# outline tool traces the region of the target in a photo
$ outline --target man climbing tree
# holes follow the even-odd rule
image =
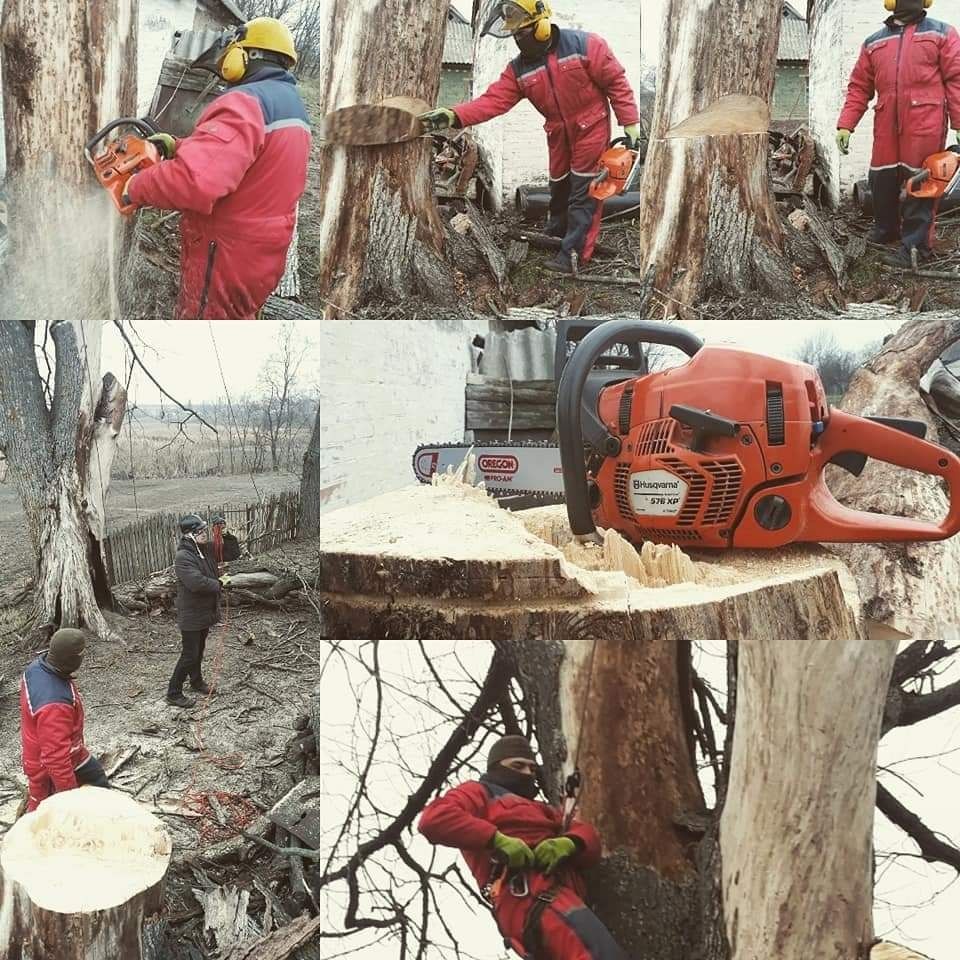
[[[594,828],[535,798],[539,794],[537,758],[526,738],[512,734],[499,739],[490,750],[486,772],[479,780],[462,784],[432,802],[423,812],[418,829],[432,842],[460,849],[481,890],[492,904],[497,925],[506,942],[522,957],[540,960],[627,960],[608,931],[583,901],[587,889],[581,872],[600,861],[600,838]]]
[[[584,263],[591,259],[600,229],[603,205],[589,195],[589,186],[600,170],[600,157],[609,145],[611,105],[630,145],[638,146],[640,114],[624,69],[605,40],[598,35],[561,28],[551,23],[551,7],[541,0],[520,0],[496,4],[481,34],[514,38],[520,55],[509,63],[499,79],[479,98],[456,106],[432,110],[420,117],[431,131],[483,123],[509,111],[525,98],[545,117],[550,161],[550,217],[546,233],[563,239],[560,252],[545,267],[553,272],[573,274],[576,261]]]

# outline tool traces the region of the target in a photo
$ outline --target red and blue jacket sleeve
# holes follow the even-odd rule
[[[947,31],[945,39],[940,52],[940,67],[945,89],[951,129],[960,131],[960,34],[955,27],[950,26]]]
[[[594,827],[587,823],[574,819],[566,832],[566,836],[578,841],[578,852],[571,862],[580,870],[587,869],[600,861],[602,854],[602,847],[599,835]]]
[[[205,110],[192,134],[178,141],[175,157],[142,171],[133,178],[128,189],[128,197],[138,205],[209,215],[218,200],[234,192],[263,148],[266,134],[262,108],[256,98],[244,92],[235,90],[222,94]]]
[[[70,790],[78,786],[71,760],[71,749],[74,724],[74,708],[68,704],[54,703],[40,709],[36,715],[36,727],[41,763],[58,791]]]
[[[486,122],[511,110],[524,96],[522,92],[512,64],[508,65],[501,75],[481,96],[452,108],[458,119],[460,126],[466,127]]]
[[[424,809],[417,828],[431,843],[463,849],[481,850],[488,847],[497,832],[496,826],[487,819],[487,792],[479,782],[469,782],[452,789],[434,800]]]
[[[846,99],[837,123],[837,129],[843,129],[852,131],[856,129],[875,93],[875,81],[872,61],[865,45],[861,50],[859,57],[850,77]]]
[[[590,34],[587,45],[587,59],[584,66],[593,81],[607,96],[621,127],[639,123],[640,115],[633,90],[627,78],[625,69],[613,53],[607,42],[600,35]]]

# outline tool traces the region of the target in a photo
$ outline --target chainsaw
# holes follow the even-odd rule
[[[861,418],[830,408],[819,376],[812,366],[725,347],[706,346],[693,334],[671,325],[612,319],[585,335],[562,370],[557,403],[560,479],[572,532],[579,540],[597,540],[596,526],[617,530],[632,542],[676,543],[691,548],[773,548],[796,542],[879,542],[943,540],[960,531],[960,457],[925,439],[925,423],[882,417]],[[946,518],[937,523],[854,510],[838,503],[825,484],[824,471],[831,462],[859,477],[869,458],[942,478],[948,485],[950,504]],[[598,383],[595,362],[615,343],[632,342],[677,347],[689,357],[682,366],[633,376],[624,370]],[[524,447],[499,448],[500,461],[513,457],[529,482],[537,464],[525,461]],[[557,485],[552,472],[536,489],[551,490]],[[496,480],[488,488],[497,493],[512,489]]]
[[[613,141],[610,146],[600,157],[600,171],[592,181],[588,191],[593,199],[602,202],[634,189],[642,171],[643,159],[639,150],[631,148],[628,137],[622,137]]]
[[[128,216],[136,210],[136,204],[123,204],[123,195],[128,182],[133,175],[160,162],[162,158],[159,148],[145,138],[159,132],[151,120],[144,118],[121,118],[111,122],[98,131],[85,145],[84,155],[91,164],[99,183],[106,189],[121,215]],[[136,133],[126,132],[108,141],[107,135],[121,127],[132,128]],[[99,146],[103,147],[97,152],[93,151]]]
[[[901,199],[910,198],[939,200],[956,192],[960,183],[960,145],[955,145],[946,150],[932,155],[926,158],[921,171],[906,181],[902,190]]]

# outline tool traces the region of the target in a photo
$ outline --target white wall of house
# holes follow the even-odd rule
[[[493,165],[494,193],[501,192],[509,204],[517,187],[523,183],[548,181],[547,149],[542,116],[524,100],[508,114],[474,129],[479,141],[488,151]],[[554,20],[559,26],[599,33],[604,36],[627,71],[628,77],[635,88],[639,88],[641,76],[641,32],[638,0],[558,0],[553,4]],[[488,37],[476,45],[474,72],[474,94],[478,95],[499,76],[510,59],[516,55],[516,47],[512,40],[498,40]],[[619,135],[619,128],[613,127],[612,134]]]
[[[850,196],[854,184],[867,175],[872,148],[873,112],[869,109],[854,133],[849,155],[842,158],[835,144],[836,123],[846,95],[848,81],[864,40],[879,29],[887,15],[880,0],[829,0],[811,39],[810,74],[810,121],[830,199],[835,203]],[[937,0],[929,15],[960,27],[960,0]]]

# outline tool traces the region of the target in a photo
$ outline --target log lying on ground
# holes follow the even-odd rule
[[[231,576],[227,597],[233,602],[279,607],[286,596],[302,588],[302,582],[296,574],[278,564],[265,564],[258,561],[256,570],[242,570],[233,574],[231,564],[225,564],[225,572]],[[177,590],[177,579],[172,566],[152,575],[142,589],[130,584],[128,590],[120,589],[118,593],[124,602],[162,604],[174,600]],[[250,561],[239,561],[241,565],[250,567]]]
[[[598,912],[633,960],[688,960],[692,956],[754,960],[757,956],[816,957],[820,960],[864,960],[872,938],[870,861],[877,740],[894,641],[868,641],[857,619],[858,596],[844,565],[820,548],[704,555],[694,560],[675,547],[646,547],[639,556],[613,534],[601,550],[571,543],[562,508],[545,508],[525,517],[501,511],[479,491],[444,483],[399,491],[320,518],[318,579],[327,633],[333,638],[486,639],[512,656],[536,723],[549,789],[555,802],[576,756],[585,775],[580,811],[601,833],[606,854],[591,891]],[[730,745],[731,780],[719,830],[719,852],[704,847],[702,824],[711,822],[697,777],[692,742],[691,643],[737,652],[736,725]],[[733,951],[697,953],[701,945],[727,939]]]
[[[870,960],[930,960],[932,959],[911,949],[891,943],[885,942],[874,946],[870,955]]]
[[[89,786],[51,796],[35,812],[22,817],[8,832],[0,849],[0,872],[3,884],[0,905],[0,958],[42,960],[138,960],[141,956],[141,930],[145,917],[158,912],[162,906],[163,882],[171,857],[171,838],[162,823],[128,796],[117,791]]]

